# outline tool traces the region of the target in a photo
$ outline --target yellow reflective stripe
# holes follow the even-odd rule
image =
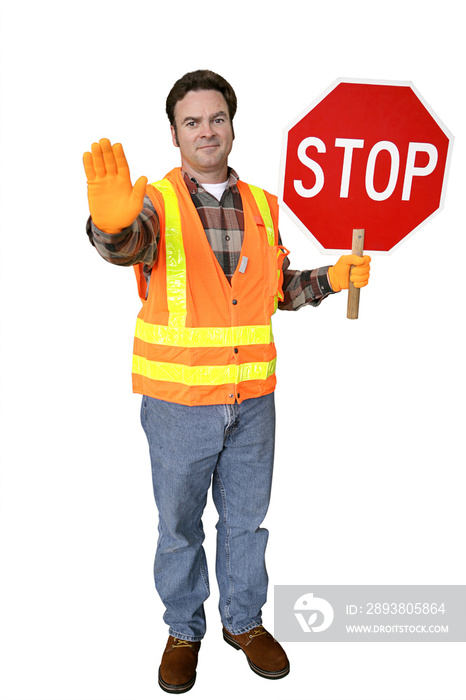
[[[238,384],[243,381],[260,380],[265,380],[275,373],[276,359],[269,362],[257,362],[234,365],[206,366],[190,366],[170,363],[151,361],[139,356],[133,356],[133,373],[141,375],[153,380],[174,382],[190,386],[231,384]]]
[[[275,231],[269,205],[265,194],[263,190],[253,185],[248,185],[253,195],[260,212],[262,218],[267,232],[268,242],[270,246],[275,245]]]
[[[269,205],[265,194],[263,190],[253,185],[249,185],[251,191],[258,207],[267,232],[268,243],[271,247],[275,245],[275,231]],[[278,296],[275,294],[274,305],[274,309],[273,313],[275,313],[278,307]],[[278,278],[280,275],[279,269],[277,272]],[[279,250],[277,255],[281,254]]]
[[[186,318],[186,259],[181,228],[180,214],[177,196],[169,180],[165,179],[152,184],[163,194],[165,209],[166,272],[167,282],[167,298],[169,314],[168,326],[184,327]]]
[[[190,348],[195,347],[230,347],[248,345],[269,344],[273,342],[272,325],[268,325],[225,327],[178,328],[148,323],[138,317],[136,324],[135,337],[147,343]]]

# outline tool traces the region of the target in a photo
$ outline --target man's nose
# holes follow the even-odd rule
[[[209,138],[214,135],[214,131],[210,122],[211,121],[201,122],[201,136],[207,138]]]

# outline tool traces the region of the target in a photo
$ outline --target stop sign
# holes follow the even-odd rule
[[[391,252],[406,237],[441,207],[445,179],[453,137],[427,105],[411,83],[338,80],[312,105],[285,130],[281,169],[280,204],[323,252],[339,252],[351,249],[352,229],[365,229],[365,249],[369,252]]]

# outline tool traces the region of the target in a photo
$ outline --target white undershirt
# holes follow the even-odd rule
[[[228,185],[229,180],[222,183],[201,183],[202,187],[219,201],[220,201],[223,194]]]

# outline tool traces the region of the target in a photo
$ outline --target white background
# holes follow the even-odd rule
[[[143,173],[153,182],[179,163],[179,153],[172,146],[163,105],[173,82],[190,69],[210,68],[224,75],[237,90],[236,140],[230,162],[245,180],[277,192],[282,129],[338,77],[410,80],[455,136],[445,207],[391,256],[374,256],[370,286],[361,293],[360,319],[347,321],[345,292],[295,314],[277,313],[274,326],[279,355],[278,432],[274,490],[268,518],[270,594],[263,621],[273,631],[273,585],[279,584],[465,584],[463,467],[464,463],[464,258],[465,67],[463,1],[371,1],[123,2],[54,2],[17,0],[2,3],[2,386],[2,700],[146,700],[163,695],[157,685],[157,670],[167,634],[151,574],[158,528],[147,447],[139,421],[139,398],[131,395],[130,368],[134,323],[139,307],[133,271],[107,265],[89,244],[84,229],[88,212],[82,153],[103,136],[123,142],[134,179]],[[259,697],[328,700],[458,700],[465,695],[464,645],[433,643],[287,644],[293,672],[275,685],[252,674],[244,658],[221,641],[215,580],[207,607],[208,627],[192,697]],[[284,214],[279,225],[294,268],[318,267],[334,260],[321,254]],[[205,521],[207,551],[213,574],[215,512],[209,500]]]

